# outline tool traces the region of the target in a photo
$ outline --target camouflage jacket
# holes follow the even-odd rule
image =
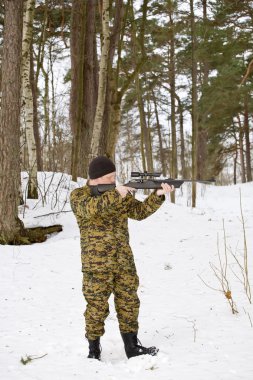
[[[74,213],[80,230],[82,271],[99,271],[116,270],[120,267],[127,271],[136,271],[133,254],[129,243],[128,218],[139,220],[145,219],[157,210],[165,200],[165,195],[158,196],[155,190],[142,202],[134,198],[130,193],[124,199],[116,189],[104,192],[101,196],[92,196],[89,184],[84,186],[73,190],[70,195],[70,201],[71,207]]]

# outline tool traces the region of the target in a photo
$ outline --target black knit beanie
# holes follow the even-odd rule
[[[116,171],[116,168],[114,163],[108,158],[104,156],[98,156],[91,161],[89,165],[89,175],[90,179],[95,179],[101,177],[105,175]]]

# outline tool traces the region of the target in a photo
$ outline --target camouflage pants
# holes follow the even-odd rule
[[[92,340],[104,334],[104,322],[109,313],[109,307],[108,300],[112,292],[114,295],[114,299],[115,307],[119,324],[119,328],[121,332],[133,332],[138,331],[138,318],[140,302],[137,294],[137,290],[139,285],[139,278],[136,272],[127,272],[121,269],[116,271],[94,272],[85,271],[83,274],[83,285],[82,289],[87,305],[84,313],[86,325],[86,338]]]

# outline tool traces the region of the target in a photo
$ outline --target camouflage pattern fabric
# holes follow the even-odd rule
[[[90,188],[88,184],[74,190],[70,193],[70,203],[78,224],[80,231],[81,255],[83,278],[82,290],[87,304],[84,314],[86,327],[86,338],[93,340],[104,334],[104,322],[109,313],[108,299],[113,292],[120,332],[138,332],[138,316],[140,303],[137,293],[139,282],[133,255],[129,242],[128,218],[139,220],[143,220],[155,212],[165,200],[165,195],[157,196],[155,190],[142,202],[136,199],[130,193],[123,199],[118,191],[114,189],[107,191],[100,196],[92,196]]]

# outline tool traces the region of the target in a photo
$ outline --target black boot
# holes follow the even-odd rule
[[[88,358],[92,358],[100,360],[101,356],[101,352],[100,337],[96,338],[98,339],[92,340],[88,340],[89,342],[89,353]]]
[[[147,348],[142,346],[141,343],[137,337],[137,333],[131,333],[121,333],[122,338],[125,346],[125,351],[128,358],[128,359],[132,357],[141,355],[145,354],[149,354],[150,355],[155,356],[159,350],[155,347],[154,346]]]

